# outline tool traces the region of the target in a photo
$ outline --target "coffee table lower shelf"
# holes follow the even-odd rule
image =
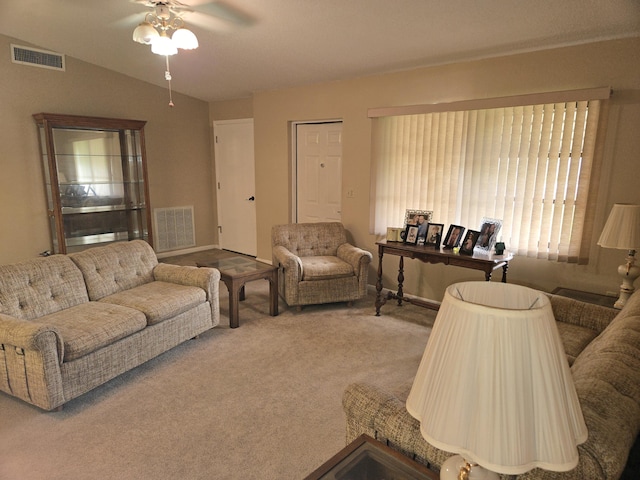
[[[363,434],[356,439],[305,478],[305,480],[380,480],[393,478],[395,480],[439,480],[439,474],[416,462],[367,435]]]

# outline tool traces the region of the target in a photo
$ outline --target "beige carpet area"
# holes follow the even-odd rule
[[[411,380],[418,366],[436,313],[414,306],[385,305],[381,317],[374,317],[373,294],[349,308],[341,304],[308,307],[301,312],[287,308],[281,299],[279,317],[268,316],[268,285],[265,280],[246,284],[247,299],[240,306],[240,329],[216,328],[66,404],[62,412],[46,413],[0,392],[0,480],[111,479],[302,479],[345,445],[345,421],[341,403],[342,392],[350,382],[366,380],[396,386]],[[221,314],[228,315],[226,286],[220,284]]]

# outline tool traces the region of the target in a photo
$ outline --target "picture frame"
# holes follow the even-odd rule
[[[433,213],[432,211],[425,210],[407,209],[405,212],[405,227],[409,225],[416,225],[419,227],[418,238],[416,244],[424,245],[425,243],[427,224],[431,221]]]
[[[502,226],[502,220],[484,217],[481,222],[480,233],[475,248],[483,253],[489,253],[493,248],[497,240],[498,235]]]
[[[474,230],[468,229],[460,245],[459,253],[466,255],[473,255],[475,246],[480,235],[480,231],[476,231]]]
[[[444,249],[449,249],[459,247],[465,230],[465,227],[458,225],[451,224],[449,228],[443,244]]]
[[[418,235],[419,227],[416,225],[407,225],[404,232],[403,238],[404,244],[411,244],[415,245],[418,241]]]
[[[426,230],[425,245],[435,246],[438,249],[440,245],[442,240],[442,233],[444,228],[444,224],[436,223],[428,223]]]
[[[402,242],[403,240],[401,233],[402,234],[403,233],[405,229],[401,227],[387,227],[387,233],[386,238],[387,242]]]
[[[420,216],[424,216],[424,223],[429,223],[432,219],[433,211],[423,210],[407,209],[405,212],[404,225],[417,225]]]

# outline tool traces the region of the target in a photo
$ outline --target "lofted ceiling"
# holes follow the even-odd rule
[[[207,101],[248,97],[255,92],[351,78],[412,68],[640,35],[640,0],[223,0],[181,0],[198,11],[184,15],[185,22],[198,36],[200,48],[181,52],[170,58],[173,90]],[[0,18],[0,33],[19,40],[20,44],[57,52],[164,87],[165,58],[151,53],[150,48],[132,41],[132,31],[150,9],[128,0],[3,0]]]

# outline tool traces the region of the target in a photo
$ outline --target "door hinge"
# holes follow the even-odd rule
[[[222,226],[218,226],[219,233],[222,233]]]

